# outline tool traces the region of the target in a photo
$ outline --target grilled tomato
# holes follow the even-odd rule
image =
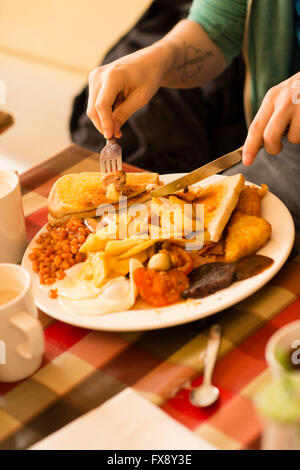
[[[180,294],[189,287],[189,281],[187,276],[181,269],[175,268],[171,269],[168,271],[157,271],[153,269],[141,267],[135,270],[133,276],[139,293],[144,300],[151,305],[158,307],[169,305],[181,300]]]

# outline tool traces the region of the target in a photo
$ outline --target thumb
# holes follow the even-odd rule
[[[138,110],[147,104],[150,98],[146,96],[146,93],[140,89],[136,89],[124,100],[120,102],[120,104],[116,103],[115,111],[113,111],[112,118],[114,122],[114,128],[116,137],[120,131],[120,127]]]

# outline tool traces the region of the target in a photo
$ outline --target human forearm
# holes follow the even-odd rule
[[[89,75],[89,99],[87,113],[99,131],[108,139],[113,135],[117,137],[121,136],[120,128],[129,117],[139,109],[146,105],[161,86],[181,88],[192,88],[207,82],[222,72],[227,64],[225,58],[219,49],[210,39],[203,29],[195,22],[188,20],[183,20],[174,27],[164,38],[153,45],[123,57],[109,64],[94,69]]]
[[[161,86],[180,88],[193,88],[209,81],[217,76],[228,66],[225,57],[218,47],[212,41],[202,27],[198,24],[190,20],[183,20],[176,25],[166,36],[151,47],[164,49],[168,56],[166,69],[163,76]]]

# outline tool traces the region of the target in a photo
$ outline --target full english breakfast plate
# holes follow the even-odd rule
[[[159,176],[155,174],[127,174],[127,184],[118,176],[100,187],[97,173],[83,173],[76,175],[66,175],[56,182],[49,196],[49,221],[32,240],[25,253],[22,264],[32,276],[36,306],[55,319],[80,327],[97,330],[118,331],[148,330],[169,327],[201,319],[228,308],[250,296],[266,284],[280,269],[288,258],[294,243],[294,223],[286,206],[263,185],[259,187],[245,181],[241,174],[230,177],[215,175],[169,197],[149,201],[149,191],[160,184],[170,182],[183,174],[171,174]],[[203,207],[203,229],[200,242],[196,243],[182,232],[178,224],[185,218],[184,204],[191,205],[193,224],[198,205]],[[146,205],[146,217],[126,216],[126,227],[136,228],[130,235],[120,237],[121,223],[120,194],[125,194],[133,210],[135,204],[141,206],[139,216]],[[107,213],[99,217],[96,207],[108,203],[117,210],[107,218]],[[166,230],[166,223],[171,223],[171,232]]]

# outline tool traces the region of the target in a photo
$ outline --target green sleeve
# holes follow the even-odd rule
[[[247,11],[247,0],[193,0],[190,10],[188,18],[200,24],[207,33],[211,39],[221,50],[229,63],[240,53],[243,45],[243,41],[244,29]]]

